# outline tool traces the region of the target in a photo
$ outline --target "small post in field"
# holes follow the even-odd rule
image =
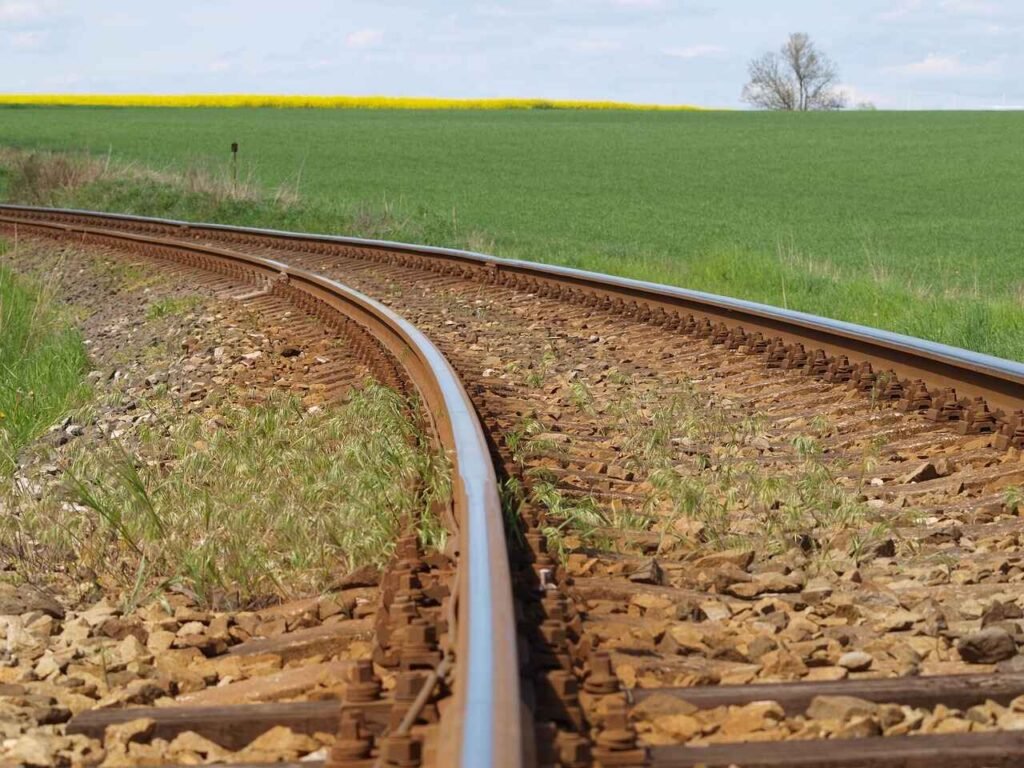
[[[232,179],[233,183],[237,183],[237,164],[238,142],[232,142],[231,146],[232,158],[231,169],[232,167]]]

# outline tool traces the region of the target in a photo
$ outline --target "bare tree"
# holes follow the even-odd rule
[[[818,50],[809,36],[803,33],[793,33],[779,52],[770,52],[752,60],[748,66],[750,80],[743,88],[742,99],[757,108],[782,111],[836,110],[845,106],[845,95],[837,89],[838,71],[834,63],[823,53]]]

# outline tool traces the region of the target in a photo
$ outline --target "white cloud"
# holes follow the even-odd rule
[[[682,48],[666,48],[661,51],[666,56],[683,59],[692,59],[710,57],[726,52],[726,48],[716,45],[700,44]]]
[[[665,6],[664,0],[611,0],[612,5],[621,7],[654,9],[661,8]]]
[[[944,11],[959,14],[984,15],[989,16],[999,14],[1002,10],[999,4],[985,0],[943,0],[939,7]]]
[[[920,13],[929,13],[944,16],[960,15],[993,16],[1001,14],[1003,10],[1002,4],[988,0],[942,0],[927,2],[923,0],[894,0],[889,9],[880,13],[876,16],[876,20],[888,22],[898,21]]]
[[[75,90],[86,80],[80,73],[74,73],[62,72],[62,73],[44,78],[42,82],[42,90],[45,92],[61,92]]]
[[[475,6],[472,12],[485,17],[507,19],[514,19],[535,18],[544,14],[536,8],[510,7],[494,4]]]
[[[32,50],[41,47],[45,41],[46,37],[45,33],[38,31],[25,31],[12,34],[9,37],[9,42],[11,47],[16,50]]]
[[[888,10],[877,15],[877,19],[881,21],[896,21],[911,15],[922,8],[923,4],[923,0],[899,0]]]
[[[623,47],[622,43],[618,41],[605,39],[583,39],[568,42],[568,48],[573,51],[579,53],[609,53],[621,50]]]
[[[376,29],[361,29],[347,35],[345,41],[347,46],[351,48],[369,48],[377,45],[383,40],[383,32]]]
[[[44,3],[25,0],[13,0],[5,2],[0,2],[0,22],[19,23],[34,22],[43,19],[45,15]]]
[[[306,65],[306,69],[310,71],[315,71],[329,69],[338,65],[338,61],[330,58],[324,58],[317,60],[308,62]]]
[[[100,25],[111,28],[136,28],[146,26],[146,21],[142,16],[125,13],[114,13],[97,20]]]
[[[873,91],[864,90],[853,85],[843,83],[837,86],[838,90],[845,94],[848,108],[857,108],[859,105],[869,103],[877,107],[883,108],[892,106],[892,101],[880,93]]]
[[[956,56],[942,56],[935,54],[928,54],[924,59],[895,68],[909,74],[939,75],[960,74],[964,66]]]
[[[890,71],[901,74],[924,76],[956,76],[986,74],[993,74],[999,70],[998,62],[992,61],[984,64],[974,65],[962,62],[958,56],[952,55],[941,55],[930,53],[921,60],[890,68]]]

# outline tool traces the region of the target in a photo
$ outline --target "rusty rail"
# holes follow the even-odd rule
[[[497,481],[484,433],[467,393],[446,358],[415,326],[378,302],[338,282],[279,262],[223,249],[102,228],[39,220],[25,221],[4,214],[13,209],[0,210],[0,224],[17,225],[80,237],[85,243],[109,243],[113,241],[151,252],[166,249],[184,255],[188,264],[213,271],[247,270],[272,285],[282,285],[297,298],[297,302],[315,311],[331,310],[354,322],[380,343],[404,370],[426,406],[435,435],[453,467],[453,516],[459,528],[457,633],[454,700],[442,722],[444,765],[518,767],[524,762],[515,626],[511,583]]]

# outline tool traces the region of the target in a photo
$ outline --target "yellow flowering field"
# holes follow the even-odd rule
[[[513,98],[459,99],[420,97],[284,95],[260,94],[189,94],[167,95],[137,94],[0,94],[0,105],[120,106],[131,107],[264,107],[283,108],[473,110],[524,109],[634,110],[697,111],[703,108],[690,105],[669,105],[639,104],[610,101],[559,100]]]

